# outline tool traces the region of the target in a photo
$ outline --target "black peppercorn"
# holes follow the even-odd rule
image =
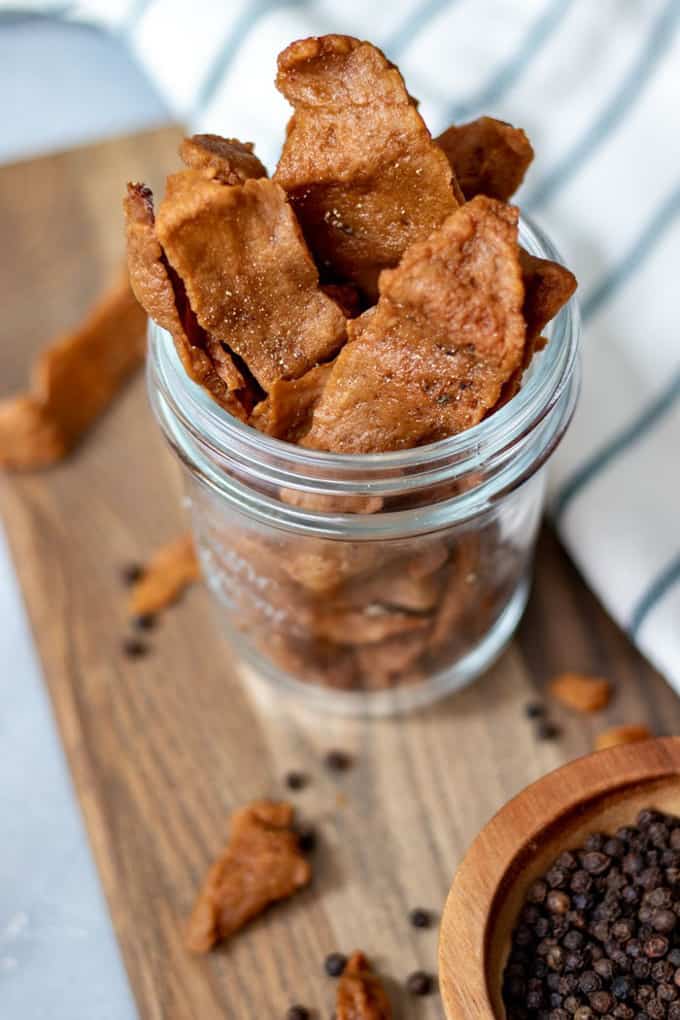
[[[430,994],[433,989],[434,983],[431,975],[423,971],[416,971],[407,978],[406,985],[407,989],[412,995],[423,996]]]
[[[571,905],[570,897],[565,893],[556,889],[552,889],[548,894],[546,900],[546,907],[550,913],[562,915],[567,913]]]
[[[409,919],[413,927],[420,929],[429,928],[432,922],[432,915],[426,910],[422,908],[416,908],[410,912]]]
[[[611,992],[616,999],[625,1000],[631,996],[633,989],[633,985],[631,981],[628,977],[622,975],[613,979],[611,986]]]
[[[613,1005],[613,999],[611,994],[604,990],[599,990],[589,994],[589,1002],[594,1011],[599,1014],[606,1014]]]
[[[654,911],[651,920],[652,927],[658,932],[667,933],[671,932],[675,926],[677,918],[673,910],[667,909],[658,909]]]
[[[648,938],[644,944],[644,952],[646,956],[653,959],[664,956],[668,950],[669,946],[668,940],[665,936],[659,935],[653,935]]]
[[[581,858],[581,863],[584,870],[592,875],[599,875],[604,873],[611,865],[611,859],[605,854],[597,850],[593,850],[583,854]]]
[[[293,1005],[288,1010],[286,1014],[286,1020],[309,1020],[310,1015],[309,1011],[306,1007],[299,1005]]]
[[[324,963],[324,968],[327,974],[332,977],[337,977],[341,976],[347,963],[347,959],[345,955],[337,952],[333,952],[326,957]]]

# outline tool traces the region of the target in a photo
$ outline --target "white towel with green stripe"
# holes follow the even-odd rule
[[[584,383],[578,414],[552,465],[552,507],[557,527],[574,559],[611,614],[680,690],[680,328],[678,310],[680,259],[680,0],[393,0],[388,4],[351,0],[86,0],[56,6],[62,16],[94,20],[123,35],[179,118],[194,128],[255,140],[263,160],[274,165],[290,110],[272,83],[275,55],[294,38],[335,31],[374,40],[401,68],[433,134],[485,112],[526,128],[537,156],[518,198],[520,206],[548,232],[579,279],[584,321]]]

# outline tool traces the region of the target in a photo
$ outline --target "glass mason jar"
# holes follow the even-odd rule
[[[169,334],[151,324],[148,374],[151,403],[167,439],[183,463],[192,525],[206,580],[214,596],[225,631],[243,660],[281,689],[297,692],[318,708],[360,715],[379,715],[407,711],[453,691],[483,672],[510,639],[527,600],[532,554],[544,501],[546,462],[563,435],[573,413],[578,391],[579,316],[572,300],[545,330],[550,343],[535,357],[518,394],[494,414],[468,431],[426,446],[396,452],[366,455],[338,455],[305,449],[273,439],[232,418],[184,373]],[[540,231],[522,222],[519,240],[530,253],[555,260],[560,257]]]

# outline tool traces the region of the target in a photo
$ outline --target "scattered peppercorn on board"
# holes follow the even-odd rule
[[[655,734],[679,731],[680,702],[604,614],[547,531],[540,542],[534,593],[516,641],[484,679],[448,700],[407,719],[372,722],[317,716],[261,685],[245,685],[202,586],[196,586],[135,642],[129,639],[122,571],[183,529],[179,474],[151,416],[140,372],[68,460],[43,473],[0,476],[0,508],[98,867],[143,1020],[282,1018],[294,1002],[328,1017],[333,1008],[337,983],[323,970],[327,954],[362,949],[387,981],[397,1016],[442,1017],[437,995],[412,999],[406,987],[408,975],[436,968],[437,925],[422,929],[409,922],[412,910],[441,911],[457,862],[481,826],[512,794],[550,769],[590,750],[599,731],[618,724],[646,724]],[[0,232],[13,240],[0,251],[0,296],[4,313],[0,353],[0,398],[24,388],[32,356],[57,333],[75,323],[117,272],[123,256],[121,192],[127,178],[159,184],[174,159],[181,131],[169,128],[0,169]],[[229,814],[240,805],[259,798],[288,799],[317,835],[312,884],[258,919],[221,949],[198,959],[183,948],[184,927],[206,869],[225,844]],[[590,674],[612,680],[615,693],[606,709],[586,717],[546,698],[550,725],[525,714],[554,676],[566,672]],[[350,753],[352,767],[333,771],[323,763],[331,749]],[[291,771],[307,777],[297,790],[285,783]],[[147,654],[123,654],[133,643]]]

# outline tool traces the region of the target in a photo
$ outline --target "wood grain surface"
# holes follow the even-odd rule
[[[612,722],[648,722],[656,733],[670,733],[680,725],[680,704],[670,690],[633,649],[588,593],[548,530],[539,543],[535,589],[518,637],[489,675],[460,694],[403,721],[363,722],[317,717],[268,691],[244,685],[201,586],[167,614],[151,637],[152,653],[134,662],[121,655],[125,594],[119,578],[122,565],[140,559],[182,526],[178,472],[147,407],[141,375],[129,387],[70,460],[44,474],[0,477],[0,507],[100,874],[143,1020],[260,1020],[284,1016],[290,1002],[302,1001],[324,1018],[331,1016],[335,987],[322,971],[327,952],[361,947],[390,978],[397,1016],[433,1019],[442,1015],[439,997],[409,1001],[400,989],[411,970],[436,968],[437,930],[418,931],[408,926],[408,909],[421,905],[440,913],[458,860],[479,829],[507,799],[546,771],[590,749],[595,731]],[[176,162],[177,131],[168,129],[0,170],[0,266],[0,296],[3,306],[0,378],[2,396],[24,386],[31,355],[57,331],[75,322],[113,274],[122,255],[120,197],[126,180],[141,178],[156,186]],[[284,795],[283,774],[292,767],[309,773],[309,787],[293,796],[301,814],[320,834],[313,885],[206,959],[190,958],[182,947],[181,928],[204,870],[224,841],[230,809],[256,797]],[[587,721],[556,707],[552,714],[563,730],[560,741],[538,742],[522,709],[555,672],[567,669],[606,675],[618,690],[608,711]],[[321,756],[333,746],[352,751],[356,767],[338,779],[324,771]]]

